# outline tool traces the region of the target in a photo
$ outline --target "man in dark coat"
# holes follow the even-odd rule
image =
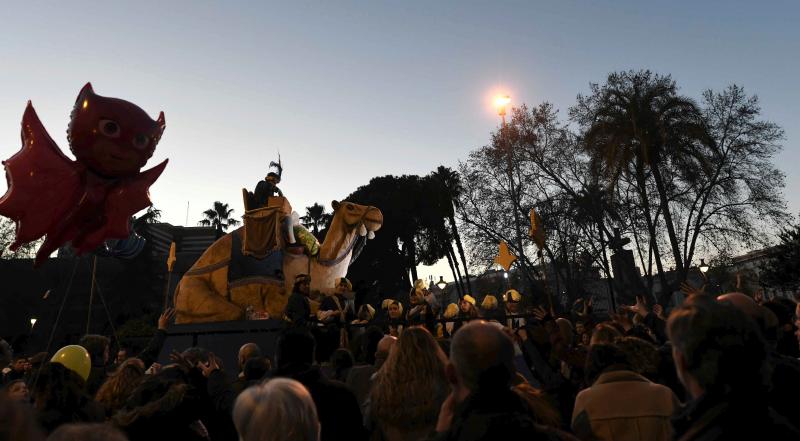
[[[515,374],[513,342],[498,326],[482,321],[473,321],[463,326],[454,336],[451,345],[450,360],[446,368],[446,374],[453,387],[452,393],[442,405],[435,434],[430,438],[437,441],[454,440],[464,441],[491,440],[537,440],[560,439],[567,436],[537,424],[530,409],[520,396],[511,390],[511,381]]]
[[[321,428],[321,441],[343,440],[350,441],[359,441],[367,439],[363,424],[362,415],[355,396],[343,383],[325,378],[318,367],[313,365],[315,340],[308,330],[303,328],[288,329],[278,340],[275,356],[277,368],[267,376],[271,378],[282,377],[291,378],[303,384],[308,390],[316,406]]]
[[[673,345],[674,361],[678,376],[692,399],[674,419],[675,439],[683,441],[706,441],[736,439],[800,439],[800,432],[769,406],[766,370],[768,351],[763,337],[753,320],[727,302],[720,303],[705,295],[695,295],[672,312],[667,324],[668,335]]]

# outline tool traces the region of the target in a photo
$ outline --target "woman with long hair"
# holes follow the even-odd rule
[[[96,394],[95,401],[99,403],[104,407],[107,417],[110,417],[119,410],[122,409],[127,399],[140,383],[144,375],[143,362],[137,358],[132,358],[124,361],[108,378],[102,385]]]
[[[391,351],[386,361],[376,374],[368,405],[369,417],[373,423],[374,428],[373,439],[382,439],[390,441],[413,440],[424,438],[435,426],[440,408],[449,392],[449,385],[445,374],[446,356],[428,330],[422,327],[410,327],[401,334]]]

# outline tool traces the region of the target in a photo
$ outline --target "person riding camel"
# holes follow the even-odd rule
[[[284,197],[283,192],[276,186],[281,182],[282,172],[283,170],[280,158],[279,158],[278,162],[271,161],[269,166],[270,170],[264,180],[259,181],[254,192],[253,208],[259,208],[267,205],[268,199],[269,197],[276,196]]]

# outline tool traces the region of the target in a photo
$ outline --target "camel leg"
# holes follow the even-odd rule
[[[227,301],[224,296],[211,288],[206,280],[200,277],[189,276],[182,279],[175,293],[176,324],[187,323],[210,322],[237,320],[242,319],[244,313],[242,308]]]

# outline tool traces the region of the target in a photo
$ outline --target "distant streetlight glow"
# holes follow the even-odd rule
[[[37,319],[35,318],[31,318],[30,321],[31,327],[32,329],[37,321]]]
[[[507,278],[509,277],[507,272],[504,272],[504,278],[508,279]]]
[[[704,261],[704,259],[701,259],[701,262],[699,266],[699,270],[704,274],[709,270],[709,266]]]
[[[511,101],[510,95],[503,95],[495,98],[494,103],[499,115],[503,118],[503,125],[505,122],[506,108]]]

